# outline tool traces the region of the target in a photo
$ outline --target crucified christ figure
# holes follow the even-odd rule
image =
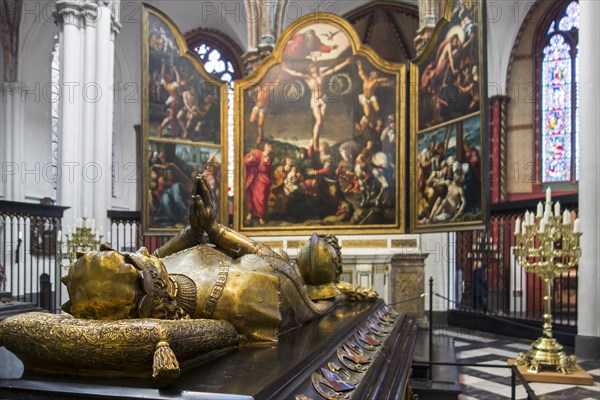
[[[337,65],[322,72],[315,63],[310,64],[308,74],[292,70],[285,66],[283,66],[283,70],[294,77],[302,78],[310,89],[311,95],[310,105],[315,121],[312,133],[312,144],[319,144],[319,137],[325,115],[326,105],[326,93],[324,93],[324,85],[326,77],[335,73],[351,63],[351,59],[347,58],[346,60]]]

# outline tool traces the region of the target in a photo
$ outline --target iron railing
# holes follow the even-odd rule
[[[492,213],[489,226],[486,230],[456,232],[456,257],[457,275],[455,291],[456,309],[480,313],[487,313],[500,316],[537,321],[542,321],[543,311],[545,286],[543,281],[537,274],[524,272],[515,262],[514,251],[514,240],[515,222],[517,218],[523,219],[523,215],[526,210],[534,211],[538,200],[512,203],[492,206]],[[577,268],[557,276],[553,283],[552,305],[554,325],[577,326]],[[484,269],[483,275],[488,290],[483,302],[474,293],[473,273],[480,261]],[[563,207],[577,212],[577,196],[565,196],[557,198]]]
[[[0,201],[0,292],[4,292],[4,297],[18,302],[33,303],[52,312],[57,312],[62,304],[62,290],[60,282],[60,278],[63,273],[58,259],[57,248],[57,241],[58,233],[61,229],[63,212],[70,207],[35,204],[7,201]]]
[[[151,253],[169,240],[174,235],[144,235],[141,222],[141,213],[136,211],[119,211],[109,210],[107,215],[111,222],[110,227],[111,236],[107,240],[114,249],[120,251],[135,251],[141,247],[146,247]]]

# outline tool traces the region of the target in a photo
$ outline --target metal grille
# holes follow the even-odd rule
[[[455,308],[461,310],[529,320],[539,321],[543,320],[543,300],[545,288],[544,282],[536,274],[524,272],[516,263],[513,252],[514,240],[515,220],[522,217],[526,208],[493,213],[488,230],[457,232],[455,253],[458,271],[455,289],[457,301]],[[577,268],[557,276],[553,284],[552,303],[553,325],[577,326]],[[479,284],[473,281],[474,272],[479,262],[483,267],[483,279],[487,287],[487,292],[483,299],[477,299],[474,287]],[[571,205],[570,209],[576,211],[576,204],[561,201],[562,204]]]
[[[58,312],[62,301],[62,288],[60,282],[60,278],[63,273],[57,258],[57,235],[61,228],[61,223],[64,207],[48,206],[14,202],[0,201],[0,292],[3,292],[3,302],[10,305],[15,302],[31,303],[52,312]]]

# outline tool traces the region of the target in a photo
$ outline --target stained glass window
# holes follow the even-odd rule
[[[234,178],[234,154],[233,150],[234,136],[234,101],[233,80],[236,71],[232,62],[226,58],[223,52],[213,46],[206,43],[199,42],[192,46],[193,50],[198,54],[206,71],[224,81],[229,83],[228,94],[228,141],[229,145],[228,154],[228,195],[233,196]]]
[[[559,29],[562,31],[569,31],[574,28],[579,30],[579,6],[578,2],[574,1],[574,2],[570,3],[567,8],[559,23]]]
[[[559,12],[546,31],[546,37],[543,43],[541,62],[541,150],[542,182],[546,183],[557,182],[568,182],[578,179],[579,163],[578,135],[579,131],[579,80],[578,75],[579,63],[578,40],[579,14],[579,5],[577,1],[573,1]]]
[[[542,86],[543,90],[542,101],[543,124],[542,131],[543,182],[568,181],[571,177],[571,116],[572,112],[571,105],[571,59],[569,54],[570,48],[561,35],[554,35],[549,44],[544,50],[544,59],[542,71]]]

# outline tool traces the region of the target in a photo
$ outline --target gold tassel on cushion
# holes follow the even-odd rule
[[[160,341],[157,345],[154,355],[153,368],[153,378],[158,379],[164,379],[175,378],[179,376],[180,370],[178,361],[168,342],[164,341]]]

